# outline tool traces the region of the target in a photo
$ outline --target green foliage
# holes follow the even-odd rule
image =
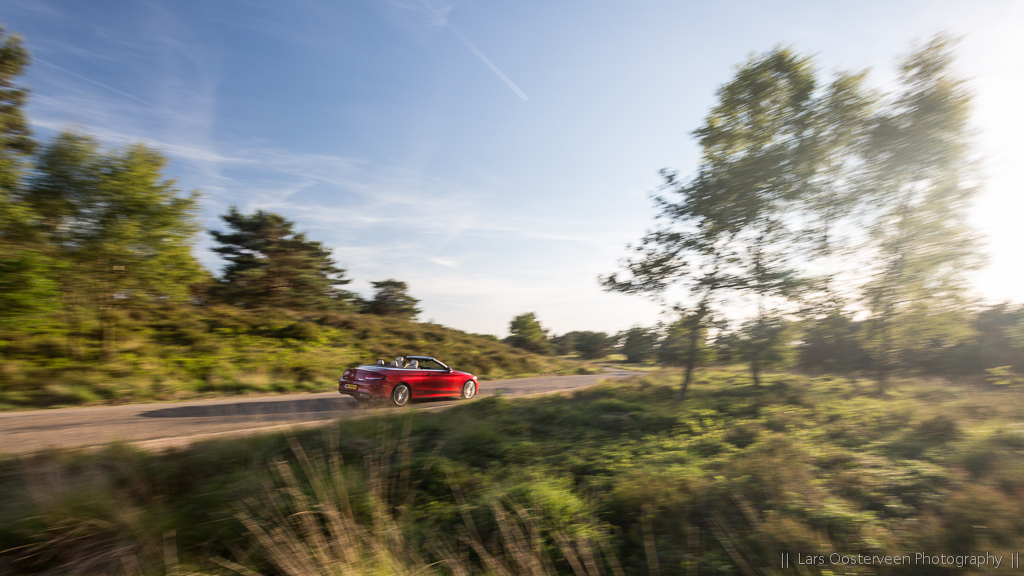
[[[968,112],[971,98],[963,82],[951,72],[952,55],[949,41],[939,36],[902,62],[900,92],[874,120],[865,154],[875,218],[870,228],[877,265],[865,290],[866,303],[873,316],[864,340],[883,381],[892,370],[906,367],[909,356],[919,356],[924,347],[939,352],[968,340],[973,335],[964,301],[969,273],[981,263],[976,251],[976,238],[966,221],[970,201],[979,191],[973,183],[976,172],[969,145]]]
[[[34,322],[60,304],[53,271],[59,264],[44,254],[33,244],[32,221],[35,214],[20,200],[21,184],[27,155],[34,151],[35,146],[23,108],[27,102],[28,90],[16,85],[16,79],[24,73],[31,58],[18,36],[9,35],[0,24],[0,324]]]
[[[580,366],[574,362],[538,356],[483,336],[469,334],[440,326],[366,314],[307,312],[274,309],[250,310],[228,305],[198,306],[164,301],[154,306],[129,306],[111,311],[103,322],[119,335],[110,360],[104,360],[99,319],[83,317],[82,331],[93,337],[70,340],[58,325],[42,324],[30,329],[22,325],[0,327],[0,410],[59,405],[181,399],[216,395],[321,390],[333,389],[341,372],[350,366],[417,353],[431,355],[486,379],[537,373],[575,373]],[[80,348],[77,357],[69,352],[72,344]],[[73,388],[54,387],[56,381]]]
[[[78,341],[89,337],[85,327],[92,317],[99,320],[103,355],[110,360],[116,351],[118,310],[161,300],[184,301],[190,294],[191,285],[206,276],[191,253],[197,231],[198,192],[182,197],[172,181],[162,176],[167,160],[159,153],[140,144],[112,150],[103,149],[92,137],[66,131],[52,140],[35,159],[34,171],[18,194],[18,204],[31,214],[32,227],[24,235],[22,255],[33,254],[33,283],[19,283],[37,292],[41,303],[54,302],[55,296],[45,292],[58,283],[62,298],[61,322],[67,331],[70,355],[80,357],[85,353]]]
[[[421,311],[415,305],[420,301],[408,294],[408,287],[405,282],[390,279],[378,282],[371,282],[376,292],[374,298],[367,303],[366,308],[367,313],[411,320],[415,319]]]
[[[654,330],[638,326],[629,329],[621,335],[622,343],[622,347],[621,352],[626,355],[627,362],[637,364],[647,362],[653,360],[657,352],[656,346],[658,339],[658,333]]]
[[[158,152],[142,145],[133,145],[120,150],[104,150],[90,137],[67,132],[60,135],[42,151],[26,194],[26,200],[41,217],[48,243],[75,264],[75,271],[89,274],[89,282],[78,277],[77,284],[89,285],[97,298],[110,299],[117,293],[169,297],[178,301],[188,296],[190,284],[201,278],[200,268],[191,253],[198,227],[196,220],[199,193],[181,197],[173,182],[161,176],[168,160]]]
[[[747,61],[718,92],[718,101],[695,133],[703,152],[694,176],[686,181],[673,172],[663,171],[665,196],[656,196],[661,226],[643,238],[633,257],[624,262],[625,276],[610,275],[601,279],[606,289],[661,297],[671,285],[683,287],[689,301],[676,307],[693,323],[692,335],[711,328],[732,296],[743,295],[756,305],[756,315],[740,330],[754,380],[758,380],[763,360],[779,356],[783,317],[807,307],[803,364],[842,370],[873,368],[883,383],[892,371],[979,372],[977,342],[965,292],[967,276],[979,263],[975,233],[966,225],[966,212],[978,186],[967,125],[970,97],[962,81],[951,72],[952,54],[947,40],[939,36],[905,60],[900,72],[901,88],[893,97],[884,98],[863,88],[865,74],[838,74],[829,85],[820,85],[811,61],[781,47]],[[869,321],[856,323],[844,317],[844,296],[834,276],[840,256],[866,263],[868,282],[847,273],[844,280],[864,284],[854,287],[861,308],[871,312]],[[701,337],[690,339],[685,382],[689,384]],[[986,327],[986,344],[1007,349],[1004,325],[999,336]],[[799,266],[833,272],[811,279],[796,273]]]
[[[571,332],[573,338],[574,348],[580,355],[583,359],[601,359],[606,357],[611,351],[616,342],[616,339],[603,332],[583,331]]]
[[[784,319],[776,317],[750,319],[741,327],[739,339],[736,344],[737,350],[752,366],[779,369],[787,368],[793,364],[794,349],[791,343],[793,332],[792,328]],[[758,383],[759,373],[755,370],[754,375],[756,385]]]
[[[687,366],[691,364],[704,364],[715,358],[707,342],[708,329],[703,324],[703,320],[694,315],[685,315],[670,324],[664,337],[658,345],[657,356],[659,363],[668,366]]]
[[[847,373],[858,370],[870,369],[870,359],[861,347],[860,332],[861,328],[853,319],[837,310],[829,310],[827,314],[803,320],[798,327],[802,341],[797,350],[797,364],[801,369],[831,373]]]
[[[730,81],[718,90],[718,102],[710,111],[703,125],[694,133],[703,151],[695,176],[686,182],[672,172],[662,171],[668,196],[655,198],[663,225],[643,238],[635,256],[624,263],[628,277],[620,280],[615,273],[601,280],[608,290],[659,295],[674,283],[687,289],[690,301],[677,309],[691,323],[684,381],[688,385],[699,354],[700,334],[713,326],[730,293],[747,295],[756,301],[758,326],[768,325],[790,301],[799,300],[812,286],[796,273],[794,261],[800,255],[807,259],[824,245],[839,211],[849,203],[837,183],[847,181],[838,156],[855,138],[867,99],[860,89],[858,76],[841,75],[826,90],[819,90],[811,61],[781,47],[745,62]],[[747,357],[756,381],[767,351],[757,352],[763,338],[753,338],[754,352]]]
[[[273,307],[306,310],[344,310],[352,308],[353,295],[338,288],[350,282],[344,278],[344,270],[336,267],[329,251],[320,242],[308,240],[304,234],[293,231],[294,223],[277,214],[260,210],[247,217],[234,208],[221,217],[232,231],[227,233],[214,230],[209,232],[220,245],[212,249],[228,261],[222,277],[210,290],[210,295],[220,301],[244,307]]]
[[[572,355],[575,351],[575,344],[573,338],[573,333],[568,333],[550,338],[549,341],[555,354],[562,355]]]
[[[23,74],[29,65],[31,57],[19,36],[8,34],[4,27],[0,24],[0,149],[4,154],[4,159],[10,151],[29,155],[34,151],[35,145],[24,110],[28,95],[28,89],[16,85],[16,79]],[[4,174],[0,187],[7,189],[9,184]]]
[[[547,338],[547,330],[543,328],[537,319],[535,313],[530,312],[516,316],[510,323],[510,336],[506,338],[505,342],[515,347],[536,353],[547,354],[551,352],[551,348]]]
[[[60,263],[37,252],[26,250],[19,250],[11,254],[0,257],[0,326],[13,323],[22,323],[29,319],[35,318],[57,309],[60,305],[60,295],[53,271]]]
[[[119,574],[126,562],[160,574],[166,569],[165,545],[176,548],[180,572],[228,574],[222,558],[259,573],[280,573],[287,566],[321,567],[318,573],[530,573],[514,562],[548,567],[546,574],[574,574],[573,562],[594,562],[588,573],[649,574],[655,561],[662,574],[770,572],[777,569],[780,549],[807,555],[937,553],[1006,555],[1024,544],[1021,448],[1019,392],[1003,388],[974,391],[967,405],[959,391],[938,394],[932,381],[909,381],[883,400],[859,380],[785,374],[764,376],[764,386],[738,385],[734,371],[700,371],[700,384],[684,403],[675,402],[677,373],[659,373],[573,393],[518,400],[486,398],[443,412],[387,413],[336,422],[322,429],[209,442],[158,455],[114,445],[103,451],[47,453],[0,462],[0,566],[9,574],[80,571]],[[863,573],[916,574],[923,565],[864,567]]]

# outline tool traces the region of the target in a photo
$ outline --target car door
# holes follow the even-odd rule
[[[438,367],[441,369],[439,373],[439,378],[442,382],[440,385],[446,395],[460,395],[462,391],[462,386],[464,382],[461,374],[457,374],[449,367],[446,366],[442,367],[439,363]]]
[[[421,362],[421,367],[425,375],[424,377],[425,387],[430,389],[432,395],[439,396],[448,395],[452,394],[450,380],[448,371],[435,361],[426,360]]]
[[[424,370],[418,369],[405,368],[396,371],[398,377],[411,387],[411,398],[422,398],[436,395],[436,392],[432,389],[433,383],[427,378]]]
[[[461,395],[463,386],[465,382],[465,376],[462,374],[458,374],[453,371],[447,374],[447,378],[450,394]]]

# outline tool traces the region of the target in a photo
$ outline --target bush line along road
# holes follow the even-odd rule
[[[356,401],[332,391],[312,394],[220,399],[197,401],[75,408],[0,414],[0,434],[4,439],[0,447],[0,453],[24,453],[52,447],[77,448],[100,445],[114,441],[134,442],[153,448],[178,446],[215,435],[267,431],[286,426],[354,417],[366,413],[359,410]],[[479,396],[503,395],[513,397],[581,389],[605,380],[622,378],[635,373],[620,370],[611,370],[604,374],[542,377],[482,382]],[[454,400],[428,400],[413,403],[419,409],[441,409],[459,404]]]

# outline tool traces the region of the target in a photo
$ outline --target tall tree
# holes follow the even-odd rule
[[[162,154],[141,144],[110,150],[103,149],[92,137],[66,131],[56,137],[38,157],[23,200],[36,214],[38,225],[53,256],[68,263],[61,287],[73,308],[91,303],[98,311],[103,327],[105,351],[110,356],[114,339],[111,311],[121,301],[150,297],[160,297],[181,300],[190,295],[190,285],[202,277],[203,272],[191,252],[199,227],[196,221],[199,192],[181,196],[175,182],[162,176],[167,160]]]
[[[23,109],[27,101],[28,90],[18,85],[17,80],[29,65],[30,55],[17,35],[9,35],[0,25],[0,322],[24,322],[29,318],[54,309],[59,305],[59,294],[53,275],[56,263],[41,250],[31,224],[35,217],[28,206],[19,199],[27,157],[36,149]]]
[[[810,198],[823,198],[825,185],[813,185],[828,160],[836,163],[829,149],[839,149],[836,139],[847,132],[833,130],[833,137],[821,128],[824,117],[833,118],[832,102],[858,101],[856,95],[837,95],[858,89],[856,81],[834,82],[822,96],[816,96],[816,78],[810,61],[781,48],[752,59],[738,69],[736,76],[718,91],[718,100],[702,127],[694,133],[703,150],[696,176],[690,181],[680,180],[674,172],[662,171],[669,197],[656,197],[663,225],[643,238],[636,258],[624,262],[630,277],[621,280],[614,274],[601,279],[607,290],[652,294],[660,298],[671,285],[681,285],[688,293],[689,303],[678,307],[692,329],[681,395],[686,393],[697,358],[701,337],[714,322],[725,297],[729,292],[745,294],[755,300],[759,322],[763,324],[787,301],[798,295],[806,284],[798,281],[793,260],[810,234],[797,226],[814,219],[795,217],[801,212],[807,212]],[[759,381],[759,348],[754,346],[749,359],[755,383]],[[820,202],[838,210],[838,202]]]
[[[865,337],[878,374],[880,390],[884,390],[889,375],[897,368],[909,368],[908,359],[929,348],[939,354],[972,334],[966,303],[967,275],[980,265],[976,235],[967,223],[967,211],[978,190],[976,164],[971,155],[969,121],[970,96],[963,81],[953,73],[950,41],[939,36],[904,60],[900,73],[901,91],[875,118],[866,155],[875,213],[870,235],[875,265],[865,289],[865,305],[872,314]]]
[[[616,342],[616,339],[603,332],[585,331],[572,332],[575,349],[582,358],[593,360],[603,359],[611,353],[612,349]]]
[[[414,320],[421,311],[416,305],[420,301],[411,296],[408,292],[408,286],[405,282],[392,279],[372,283],[375,291],[374,298],[367,303],[365,310],[369,313],[385,316],[402,318],[408,320]]]
[[[711,327],[719,322],[713,322],[713,318],[708,311],[678,309],[679,318],[667,326],[664,336],[658,344],[657,357],[660,363],[670,366],[682,366],[686,369],[680,397],[685,396],[695,366],[706,363],[715,357],[708,345],[708,335]]]
[[[24,73],[31,61],[30,53],[24,47],[20,36],[8,34],[2,25],[0,25],[0,149],[7,151],[17,151],[23,154],[30,154],[35,150],[35,146],[24,110],[28,95],[28,89],[18,85],[16,79]]]
[[[739,353],[746,357],[752,368],[755,386],[759,385],[759,375],[757,371],[766,368],[787,368],[795,359],[794,348],[789,341],[791,332],[789,323],[780,315],[758,316],[742,323],[735,342],[735,347]],[[756,357],[756,362],[750,360]]]
[[[575,350],[574,333],[570,332],[562,335],[553,337],[549,339],[551,345],[555,354],[560,355],[571,355]]]
[[[642,363],[655,358],[658,335],[655,329],[636,326],[627,330],[621,334],[622,346],[622,353],[626,356],[627,362],[634,363]]]
[[[517,315],[510,323],[510,336],[506,338],[505,342],[513,346],[537,353],[551,353],[551,346],[547,338],[547,330],[543,328],[533,312]]]
[[[353,295],[339,288],[351,281],[344,278],[344,270],[336,266],[329,251],[320,242],[307,239],[305,234],[294,232],[294,223],[277,214],[260,210],[250,215],[243,215],[233,206],[228,214],[221,216],[232,232],[209,231],[220,245],[212,249],[229,262],[221,278],[211,291],[213,297],[232,304],[247,307],[274,307],[321,310],[350,308]]]

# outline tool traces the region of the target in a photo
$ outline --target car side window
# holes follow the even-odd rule
[[[433,360],[422,360],[420,364],[421,369],[436,370],[443,370],[443,367],[437,362]]]

